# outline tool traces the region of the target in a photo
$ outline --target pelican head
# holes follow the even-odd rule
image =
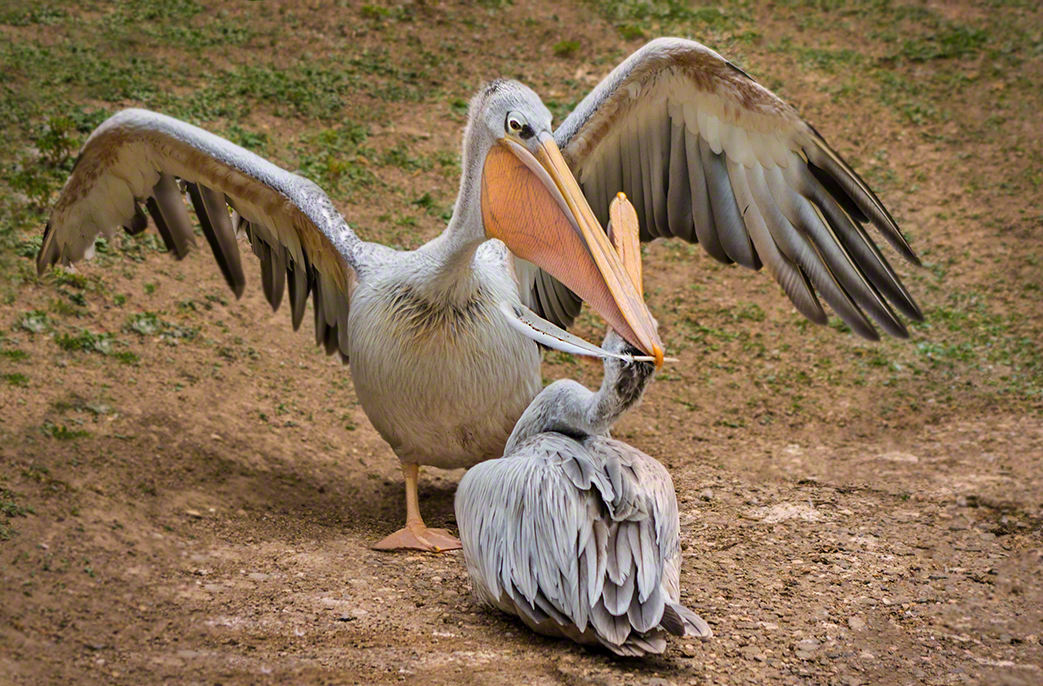
[[[651,316],[639,292],[590,207],[552,136],[552,115],[533,90],[515,81],[494,81],[483,88],[472,100],[465,144],[465,174],[481,174],[481,215],[485,238],[498,238],[517,256],[535,264],[550,273],[588,303],[627,340],[657,360],[663,360],[662,346]]]

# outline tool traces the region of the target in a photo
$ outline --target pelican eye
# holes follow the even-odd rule
[[[517,136],[523,140],[527,140],[531,138],[536,134],[523,115],[514,112],[510,112],[506,117],[505,122],[505,129],[507,133]]]

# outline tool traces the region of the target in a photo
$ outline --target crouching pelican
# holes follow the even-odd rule
[[[859,178],[791,108],[712,51],[690,40],[655,40],[615,69],[555,131],[548,111],[534,92],[518,82],[496,80],[472,99],[463,142],[462,179],[453,215],[444,233],[414,252],[398,251],[359,239],[318,186],[206,131],[157,113],[128,109],[107,120],[88,139],[52,212],[37,261],[39,271],[91,256],[96,236],[145,230],[144,202],[170,252],[179,260],[195,247],[191,221],[180,195],[180,178],[223,276],[238,297],[246,287],[235,234],[242,230],[260,260],[262,289],[274,309],[288,296],[293,327],[301,325],[309,295],[313,298],[316,342],[349,362],[359,402],[374,426],[401,460],[406,486],[407,524],[377,547],[441,550],[460,546],[454,537],[425,527],[417,503],[418,464],[462,468],[499,455],[518,417],[540,389],[539,347],[509,327],[495,309],[503,301],[524,304],[562,326],[570,324],[585,300],[629,343],[660,361],[664,354],[650,315],[605,239],[601,224],[615,191],[633,197],[643,224],[642,237],[675,236],[700,243],[719,260],[768,269],[802,313],[820,324],[827,320],[814,289],[863,337],[877,336],[861,307],[894,336],[906,333],[883,297],[917,320],[920,313],[861,225],[870,220],[908,259],[915,259],[884,207]]]
[[[621,414],[637,404],[655,372],[653,363],[632,359],[641,353],[610,329],[602,347],[607,351],[601,388],[595,394],[572,380],[560,380],[545,388],[526,409],[509,439],[502,459],[483,462],[465,473],[456,494],[456,513],[468,572],[475,595],[481,601],[517,616],[534,631],[590,645],[603,645],[615,653],[630,656],[664,652],[667,634],[710,638],[711,632],[705,621],[680,604],[679,574],[681,558],[678,509],[671,476],[659,462],[633,447],[609,437],[609,430]],[[628,265],[639,280],[639,257]],[[632,245],[637,248],[637,228],[634,216]]]

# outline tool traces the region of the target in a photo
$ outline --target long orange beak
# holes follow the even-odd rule
[[[653,319],[638,290],[594,214],[553,139],[547,132],[538,137],[539,147],[535,155],[510,138],[504,138],[489,151],[484,166],[482,182],[482,213],[487,236],[502,240],[515,255],[544,269],[587,302],[625,339],[657,360],[657,367],[662,365],[663,349]]]

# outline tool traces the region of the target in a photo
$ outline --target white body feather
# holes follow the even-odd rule
[[[403,461],[448,468],[469,467],[482,460],[499,456],[518,417],[541,388],[539,348],[513,330],[502,317],[497,306],[503,300],[519,303],[517,285],[503,265],[510,255],[499,241],[489,241],[477,251],[473,264],[475,300],[465,299],[464,304],[473,308],[473,326],[433,326],[431,321],[411,317],[402,290],[420,294],[430,287],[437,264],[425,249],[405,255],[358,285],[353,296],[348,324],[353,382],[361,405],[377,430]],[[451,304],[442,297],[433,301]]]

